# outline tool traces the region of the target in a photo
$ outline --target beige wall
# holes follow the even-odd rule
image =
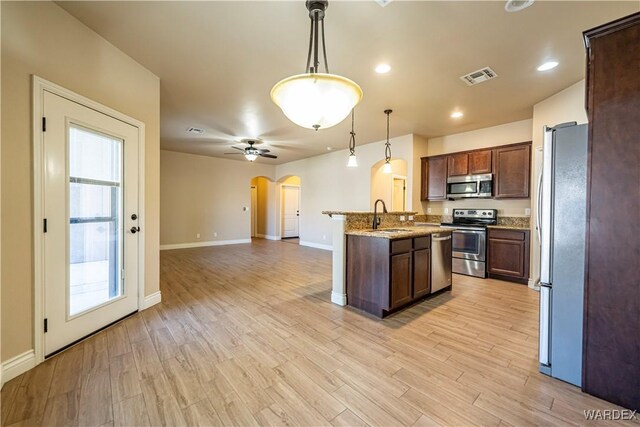
[[[585,109],[585,81],[582,80],[535,105],[533,111],[533,148],[534,163],[533,167],[534,183],[538,175],[541,164],[541,149],[543,138],[543,126],[554,126],[562,123],[575,121],[579,124],[587,123],[588,121]],[[539,278],[539,243],[536,232],[534,221],[532,221],[532,243],[530,275],[533,283]],[[532,192],[532,201],[531,206],[532,218],[535,218],[537,207],[536,201],[537,197],[537,188],[533,185]]]
[[[146,123],[145,150],[146,154],[145,171],[146,212],[144,236],[146,272],[145,292],[149,294],[159,290],[159,79],[143,67],[78,21],[52,2],[1,2],[2,108],[1,203],[3,208],[1,221],[2,287],[2,325],[11,325],[2,329],[2,357],[3,361],[33,348],[33,292],[32,255],[33,251],[32,202],[31,75],[35,74]]]
[[[273,178],[275,167],[257,162],[238,161],[167,151],[162,150],[161,155],[161,224],[160,241],[161,245],[169,245],[244,239],[250,239],[250,184],[252,179],[259,176]]]
[[[532,120],[529,119],[463,133],[429,139],[427,145],[427,155],[430,156],[489,147],[529,141],[532,139]],[[468,200],[421,202],[424,212],[428,214],[428,209],[431,208],[431,214],[440,215],[447,213],[451,213],[453,208],[473,208],[498,209],[498,216],[525,216],[525,210],[531,206],[530,199],[499,200],[493,199],[472,199]]]

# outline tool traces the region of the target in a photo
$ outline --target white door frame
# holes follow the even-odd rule
[[[145,231],[144,189],[145,175],[145,124],[137,120],[39,77],[33,74],[33,114],[32,118],[33,152],[33,232],[34,254],[34,348],[36,365],[44,361],[44,291],[43,269],[44,247],[42,228],[43,214],[44,160],[42,122],[44,107],[44,93],[49,92],[126,123],[138,128],[139,144],[138,156],[139,186],[138,200],[139,224],[143,236]],[[143,237],[138,245],[138,311],[144,307],[145,267],[144,261],[145,249],[145,241]]]
[[[257,201],[258,197],[257,193],[258,189],[257,190],[257,185],[251,185],[250,188],[251,193],[250,194],[251,204],[250,208],[251,220],[251,228],[252,232],[250,237],[257,237],[258,233],[257,206]]]
[[[392,173],[391,186],[391,206],[389,210],[391,212],[393,207],[394,201],[394,180],[396,179],[400,179],[404,181],[404,191],[403,189],[404,197],[404,204],[403,211],[407,211],[407,177],[403,175],[393,174]]]
[[[300,221],[301,199],[301,185],[295,184],[281,184],[279,194],[280,192],[280,198],[279,202],[280,206],[279,213],[280,211],[280,219],[279,223],[280,229],[280,234],[281,238],[284,238],[284,219],[285,199],[282,195],[285,187],[294,188],[298,188],[298,239],[300,235]]]

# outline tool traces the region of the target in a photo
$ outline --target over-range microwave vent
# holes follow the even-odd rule
[[[485,67],[460,77],[460,79],[464,81],[467,85],[472,86],[489,80],[498,77],[497,73],[489,67]]]

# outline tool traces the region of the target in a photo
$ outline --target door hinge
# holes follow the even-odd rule
[[[42,117],[42,131],[45,132],[46,132],[46,117]]]
[[[47,233],[47,218],[44,218],[43,221],[43,232],[46,233]]]
[[[47,333],[48,331],[48,320],[46,317],[44,320],[44,332]]]

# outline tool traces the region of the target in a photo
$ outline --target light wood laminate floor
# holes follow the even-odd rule
[[[453,291],[423,302],[383,321],[330,303],[331,253],[281,242],[259,240],[252,244],[161,252],[161,304],[133,316],[62,353],[6,384],[2,390],[2,425],[350,425],[585,425],[583,410],[615,408],[610,404],[582,393],[577,388],[537,373],[538,294],[525,286],[455,275]]]

